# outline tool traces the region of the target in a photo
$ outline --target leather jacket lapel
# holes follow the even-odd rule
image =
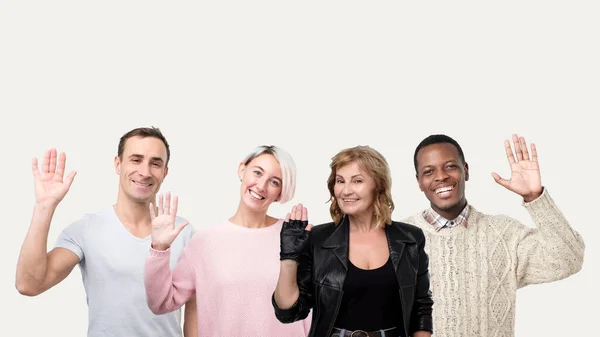
[[[335,277],[337,283],[341,282],[341,284],[336,284],[341,290],[348,270],[348,260],[349,262],[348,252],[349,232],[347,216],[344,216],[340,224],[336,225],[336,228],[330,236],[323,242],[322,247],[332,251],[339,263],[340,268],[333,266],[327,266],[330,271],[338,270],[343,271],[343,278]]]
[[[407,266],[401,264],[402,258],[408,245],[416,244],[416,242],[412,237],[408,236],[405,232],[398,229],[393,224],[390,226],[386,226],[386,234],[389,246],[390,254],[394,268],[399,284],[402,285],[406,283],[401,281],[405,273],[399,269],[407,267]]]

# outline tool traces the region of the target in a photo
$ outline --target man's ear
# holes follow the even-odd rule
[[[117,175],[120,175],[121,160],[120,160],[119,156],[115,156],[114,161],[115,171]]]
[[[165,168],[165,173],[163,179],[167,177],[166,176],[168,175],[169,170],[168,166],[166,167]]]
[[[465,176],[465,181],[468,181],[469,179],[469,167],[467,163],[465,162],[464,166]]]
[[[422,191],[423,193],[424,190],[420,183],[418,174],[415,174],[415,177],[418,183],[418,184],[420,191]]]

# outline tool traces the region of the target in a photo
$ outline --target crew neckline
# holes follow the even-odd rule
[[[283,219],[279,219],[273,224],[265,227],[257,228],[251,228],[247,227],[234,223],[229,220],[226,220],[225,223],[227,226],[229,228],[240,231],[253,232],[268,232],[273,231],[280,230],[281,226],[283,222]]]

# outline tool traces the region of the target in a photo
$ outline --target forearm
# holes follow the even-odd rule
[[[531,260],[530,265],[535,267],[538,280],[531,280],[535,283],[546,280],[550,281],[556,278],[563,278],[575,273],[581,269],[584,255],[585,245],[581,235],[574,230],[552,199],[546,189],[539,198],[524,205],[529,212],[537,227],[520,242],[519,260]]]
[[[427,332],[432,330],[433,326],[432,318],[433,304],[432,293],[430,289],[429,257],[424,248],[426,243],[424,236],[419,245],[419,267],[414,295],[413,309],[411,316],[411,331],[420,332]]]
[[[192,295],[195,289],[194,280],[186,260],[180,259],[174,272],[170,270],[170,250],[166,251],[158,251],[150,248],[150,252],[146,260],[144,274],[144,283],[146,291],[148,305],[151,311],[156,314],[162,314],[174,311],[182,307]],[[179,278],[175,275],[179,273]]]
[[[184,320],[184,328],[183,326],[184,337],[198,337],[198,325],[197,310],[196,297],[197,296],[193,295],[185,305]]]
[[[198,335],[198,329],[197,318],[196,318],[192,320],[188,320],[187,317],[184,323],[184,327],[183,329],[184,337],[197,337]]]
[[[413,337],[430,337],[432,336],[431,332],[427,331],[416,331],[413,335]]]
[[[296,303],[299,297],[299,288],[297,282],[297,263],[293,260],[283,260],[280,264],[280,272],[278,282],[274,294],[274,298],[277,305],[280,309],[289,309]]]
[[[536,225],[539,229],[544,230],[546,235],[550,238],[560,237],[561,241],[582,250],[585,246],[582,238],[570,225],[568,221],[564,216],[545,188],[544,192],[536,199],[530,202],[526,202],[522,205],[527,209]]]
[[[49,229],[52,218],[56,208],[56,204],[46,203],[41,204],[36,204],[34,210],[30,226],[23,243],[18,260],[16,274],[16,287],[22,293],[29,292],[43,286],[47,272],[47,261],[48,257],[47,248],[47,242]]]

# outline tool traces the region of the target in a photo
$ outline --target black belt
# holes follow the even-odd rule
[[[398,337],[399,335],[396,328],[383,329],[377,331],[373,331],[355,330],[354,331],[338,328],[334,328],[332,333],[329,337]]]

